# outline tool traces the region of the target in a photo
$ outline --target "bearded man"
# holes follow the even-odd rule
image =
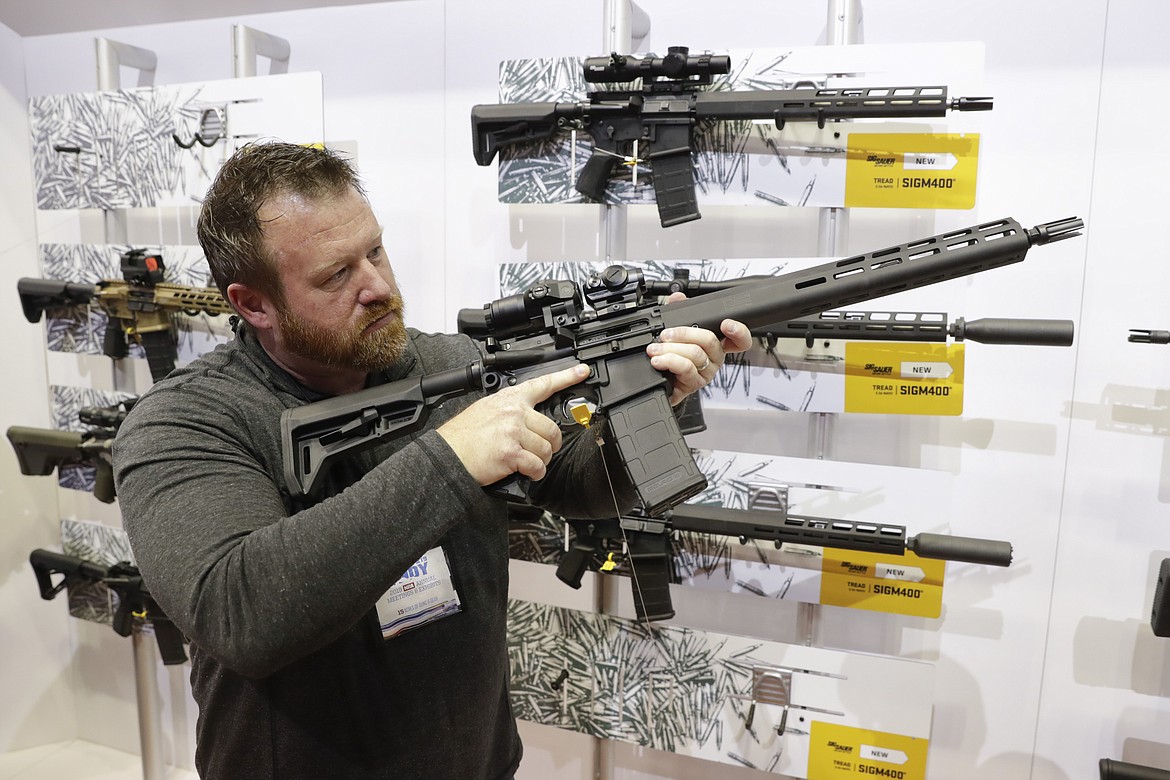
[[[284,484],[279,422],[283,410],[377,385],[468,365],[482,355],[466,336],[421,333],[408,327],[378,222],[349,163],[333,151],[280,143],[245,145],[222,167],[203,204],[197,231],[216,283],[236,312],[234,340],[174,372],[143,396],[122,425],[113,450],[117,489],[131,547],[152,596],[190,641],[192,691],[198,704],[196,766],[203,779],[510,778],[519,764],[522,749],[509,703],[505,633],[508,575],[507,506],[481,488],[518,472],[531,480],[531,501],[571,517],[612,517],[616,506],[605,472],[614,473],[618,510],[633,505],[633,492],[616,458],[587,435],[565,434],[534,407],[589,373],[579,365],[486,396],[474,393],[450,399],[431,411],[426,427],[347,458],[330,470],[322,493],[308,500],[291,495]],[[727,351],[744,351],[751,338],[743,324],[726,321],[721,336],[695,327],[668,331],[649,350],[654,367],[673,375],[675,404],[713,378]],[[412,566],[423,560],[440,561],[457,608],[408,632],[388,633],[378,602]]]

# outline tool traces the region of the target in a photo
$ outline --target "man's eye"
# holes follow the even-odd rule
[[[348,269],[342,268],[330,276],[327,281],[333,283],[341,281],[345,276]]]

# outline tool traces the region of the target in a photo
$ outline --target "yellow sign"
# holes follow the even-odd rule
[[[902,556],[851,551],[825,547],[822,568],[820,603],[825,604],[936,619],[941,613],[945,561],[921,558],[909,551]]]
[[[971,209],[975,206],[979,134],[887,133],[855,132],[849,133],[844,206],[849,207],[959,209]]]
[[[929,740],[863,729],[844,725],[813,721],[811,726],[807,777],[816,780],[850,780],[854,778],[901,780],[920,780],[924,777]]]
[[[845,411],[855,413],[945,415],[960,415],[963,408],[964,344],[932,344],[893,342],[848,342],[845,348]]]

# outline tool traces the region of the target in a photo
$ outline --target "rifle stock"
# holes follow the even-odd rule
[[[12,425],[7,431],[7,436],[15,452],[22,474],[33,476],[46,476],[63,467],[72,466],[89,466],[95,468],[94,497],[105,503],[112,503],[115,499],[111,454],[114,432],[88,432],[84,433]]]

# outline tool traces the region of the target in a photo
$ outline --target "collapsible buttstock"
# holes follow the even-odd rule
[[[487,104],[474,106],[471,113],[473,136],[473,151],[476,162],[483,167],[490,164],[502,146],[541,140],[551,137],[559,127],[557,103],[542,103],[503,104],[495,105]]]
[[[95,285],[68,282],[60,280],[33,278],[23,278],[18,280],[18,290],[24,315],[28,321],[34,323],[40,321],[45,310],[81,305],[89,302],[95,294]]]
[[[36,576],[41,596],[44,600],[51,600],[64,588],[68,581],[80,578],[92,581],[100,581],[106,577],[109,571],[107,567],[76,557],[43,549],[35,549],[30,553],[29,560]],[[51,574],[61,574],[65,577],[55,586],[51,579]]]
[[[75,432],[17,426],[12,426],[7,431],[7,436],[14,449],[22,474],[33,476],[45,476],[50,474],[61,465],[70,465],[83,462],[86,458],[81,449],[83,442],[83,434]]]

